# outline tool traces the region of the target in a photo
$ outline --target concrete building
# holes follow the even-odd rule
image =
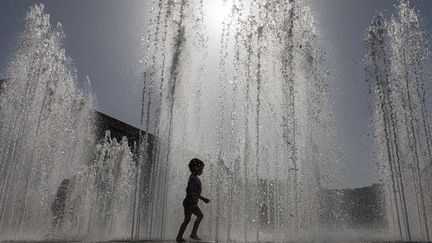
[[[385,206],[385,199],[383,195],[384,191],[384,184],[372,184],[371,186],[361,187],[362,188],[330,189],[321,188],[320,191],[321,206],[320,217],[320,223],[323,225],[346,225],[355,228],[382,228],[387,226],[387,220]]]

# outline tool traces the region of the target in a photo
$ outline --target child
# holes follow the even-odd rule
[[[197,218],[194,224],[192,232],[189,238],[196,240],[201,240],[197,235],[197,231],[200,223],[203,218],[203,215],[198,205],[199,198],[206,203],[210,203],[210,200],[200,195],[202,188],[200,179],[198,177],[203,173],[204,163],[200,160],[194,157],[189,163],[189,168],[191,172],[186,190],[186,197],[183,201],[184,213],[185,217],[183,222],[179,230],[176,240],[178,242],[185,242],[183,235],[186,228],[191,219],[191,215],[194,214]]]

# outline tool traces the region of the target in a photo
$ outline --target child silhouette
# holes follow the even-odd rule
[[[183,201],[184,213],[185,217],[183,222],[180,227],[176,240],[178,242],[185,242],[185,239],[183,239],[183,235],[185,230],[191,219],[193,213],[197,218],[193,226],[193,229],[191,233],[190,238],[196,240],[201,240],[197,235],[197,231],[200,223],[203,218],[203,215],[198,205],[199,198],[206,203],[210,203],[210,200],[206,198],[201,196],[202,187],[200,179],[198,177],[203,173],[204,163],[200,160],[194,157],[189,163],[189,168],[191,172],[186,190],[186,196]]]

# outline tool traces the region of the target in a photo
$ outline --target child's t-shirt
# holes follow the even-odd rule
[[[199,199],[202,189],[202,187],[200,179],[195,175],[190,175],[188,182],[188,184],[186,190],[186,197],[183,203],[185,207],[186,206],[196,206],[198,203]]]

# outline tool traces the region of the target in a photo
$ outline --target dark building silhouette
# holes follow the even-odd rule
[[[96,111],[95,110],[96,128],[97,126],[96,133],[97,138],[103,138],[105,135],[105,131],[109,130],[112,138],[116,138],[119,141],[125,136],[128,140],[130,148],[137,146],[133,143],[138,143],[140,135],[140,129],[137,128],[116,119],[100,112]]]
[[[0,79],[0,95],[3,93],[4,89],[4,87],[3,87],[6,81],[5,79]]]
[[[382,229],[387,226],[386,212],[385,207],[384,188],[384,184],[371,184],[373,185],[359,188],[333,189],[320,188],[318,192],[319,205],[317,205],[318,213],[318,221],[321,226],[325,228],[329,228],[342,226],[346,226],[354,228],[365,228]],[[275,227],[277,223],[275,207],[277,207],[277,203],[275,200],[275,192],[278,191],[277,187],[282,188],[285,186],[279,184],[273,180],[259,179],[259,220],[260,224],[263,229],[270,229]]]
[[[320,191],[321,212],[320,210],[320,222],[322,225],[331,226],[345,225],[356,228],[382,228],[387,225],[384,193],[384,184],[373,184],[369,186],[351,189],[350,188],[342,189],[326,189],[322,188]]]

